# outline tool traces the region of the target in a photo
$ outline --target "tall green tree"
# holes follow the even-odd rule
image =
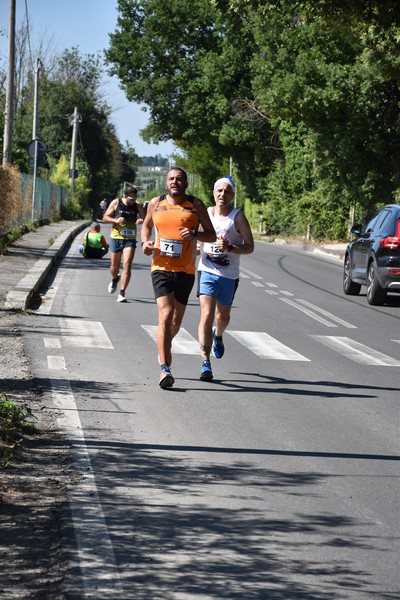
[[[232,101],[251,94],[251,72],[244,68],[251,53],[251,36],[244,30],[241,15],[232,13],[228,20],[215,4],[206,0],[173,0],[167,4],[162,0],[118,0],[119,17],[116,31],[110,37],[110,48],[105,52],[111,73],[119,77],[128,99],[148,105],[150,115],[149,124],[141,133],[145,140],[151,142],[173,139],[178,147],[185,151],[187,166],[201,175],[207,190],[210,191],[213,180],[223,172],[227,172],[231,156],[242,174],[244,183],[255,193],[254,178],[248,174],[257,170],[254,149],[255,140],[260,139],[259,130],[252,122],[242,122],[232,111]],[[271,160],[264,142],[260,141],[258,149],[263,155],[265,164]]]
[[[399,12],[395,0],[356,0],[350,3],[338,0],[213,0],[170,0],[118,0],[118,28],[110,37],[110,46],[106,53],[111,72],[119,77],[129,99],[143,103],[149,107],[150,122],[142,133],[147,142],[171,139],[185,152],[187,163],[200,173],[207,190],[216,175],[226,171],[232,156],[237,175],[252,200],[274,203],[281,220],[275,227],[301,232],[315,219],[322,221],[314,230],[327,231],[326,224],[332,221],[330,235],[345,235],[347,214],[353,204],[372,210],[377,203],[392,200],[400,186],[397,158],[400,149],[399,106]],[[296,217],[289,219],[287,206]]]

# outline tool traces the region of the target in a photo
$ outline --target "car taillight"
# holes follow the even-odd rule
[[[400,269],[389,269],[389,273],[392,275],[400,275]]]
[[[396,248],[400,246],[400,237],[385,237],[387,238],[383,238],[380,242],[380,246],[386,248]]]
[[[395,236],[389,236],[380,240],[380,246],[382,247],[391,249],[400,247],[400,219],[398,220],[397,220]]]

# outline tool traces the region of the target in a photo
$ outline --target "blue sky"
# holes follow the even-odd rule
[[[117,19],[116,0],[16,0],[16,29],[22,23],[27,6],[31,29],[31,46],[36,47],[38,38],[49,37],[53,39],[55,50],[60,53],[66,48],[79,47],[81,54],[96,54],[109,46],[109,33],[114,32]],[[123,143],[128,140],[139,156],[153,156],[158,153],[166,157],[175,151],[172,141],[151,146],[140,138],[139,132],[147,123],[147,113],[143,112],[139,105],[128,102],[123,91],[119,89],[117,79],[106,77],[105,82],[105,92],[106,100],[113,110],[111,120],[116,126],[119,139]],[[7,35],[9,20],[9,0],[0,0],[0,62],[7,65]]]

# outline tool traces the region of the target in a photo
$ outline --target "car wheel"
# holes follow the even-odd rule
[[[350,256],[348,253],[345,258],[343,277],[343,290],[346,295],[358,295],[361,289],[361,285],[352,281],[351,276],[351,267],[350,262],[351,264]]]
[[[376,262],[372,261],[369,266],[368,271],[367,296],[367,300],[370,305],[383,305],[386,298],[387,292],[381,286],[377,278],[376,273]]]

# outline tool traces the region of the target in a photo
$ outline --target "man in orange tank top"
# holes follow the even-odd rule
[[[141,228],[141,242],[143,253],[152,257],[151,271],[153,287],[158,309],[158,323],[156,339],[161,370],[159,385],[162,389],[171,388],[175,381],[171,372],[172,352],[172,340],[179,331],[195,278],[196,248],[196,238],[205,242],[212,242],[217,238],[205,205],[200,199],[186,194],[188,183],[186,172],[179,167],[173,167],[167,172],[166,185],[167,194],[153,198],[148,204],[146,217]],[[155,229],[155,239],[151,239],[153,228]]]

